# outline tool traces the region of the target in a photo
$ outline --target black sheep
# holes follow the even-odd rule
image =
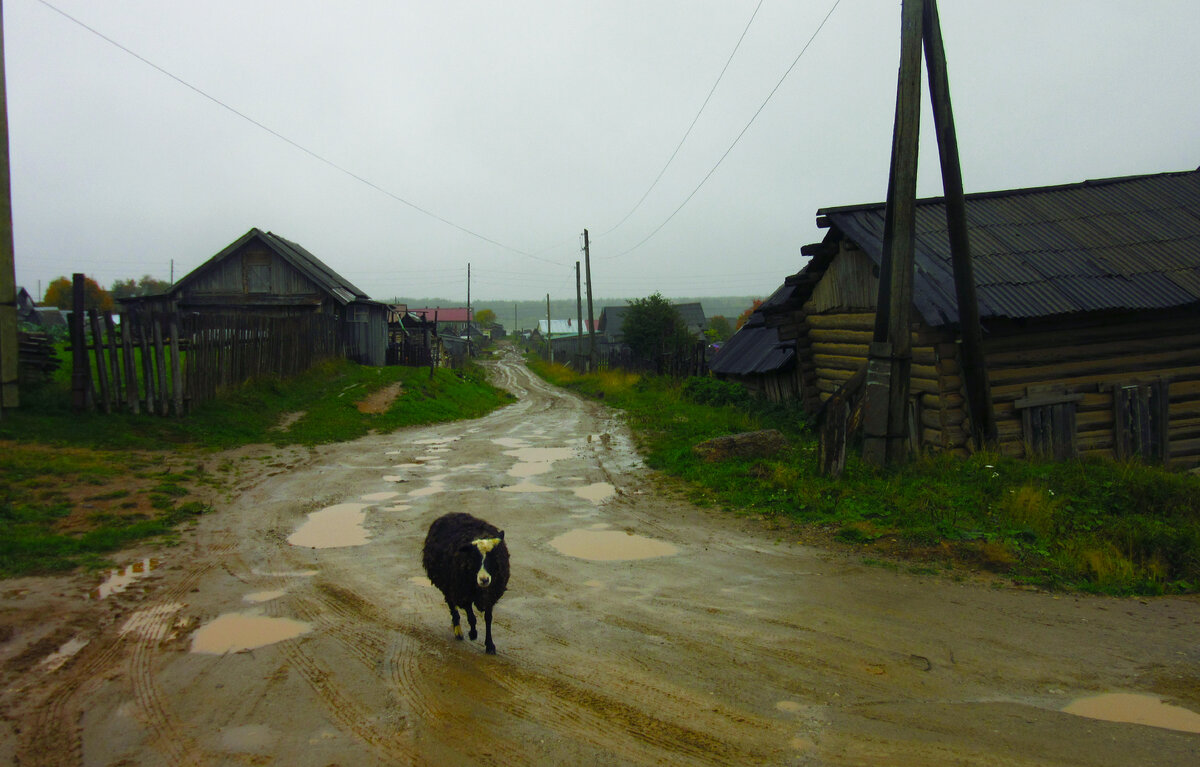
[[[485,622],[485,651],[495,655],[496,649],[491,636],[493,608],[505,591],[509,576],[509,554],[504,541],[504,532],[490,524],[467,513],[447,513],[431,523],[423,548],[423,566],[430,580],[443,594],[450,610],[454,634],[459,641],[463,639],[457,607],[462,607],[466,612],[470,629],[469,636],[471,640],[477,639],[476,620],[472,604],[482,612]]]

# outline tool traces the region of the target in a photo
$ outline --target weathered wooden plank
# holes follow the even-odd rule
[[[175,416],[183,416],[184,383],[182,369],[181,353],[179,339],[179,319],[177,315],[172,315],[169,321],[169,326],[172,381],[172,394]]]
[[[102,329],[97,309],[89,309],[88,316],[92,337],[92,347],[95,360],[96,376],[99,387],[100,406],[106,414],[111,414],[113,409],[111,388],[109,384],[108,365],[105,355],[105,347],[102,334]]]

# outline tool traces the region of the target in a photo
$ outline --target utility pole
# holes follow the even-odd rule
[[[922,36],[941,168],[952,264],[956,289],[961,339],[962,367],[973,441],[977,450],[997,443],[998,435],[985,359],[983,354],[976,288],[966,222],[965,201],[957,142],[949,89],[947,65],[936,0],[925,0]]]
[[[14,408],[19,405],[18,372],[19,361],[14,250],[12,219],[7,107],[2,18],[3,8],[0,2],[0,413],[5,408]]]
[[[915,214],[920,106],[920,62],[924,50],[937,137],[962,343],[962,363],[974,442],[978,448],[996,441],[997,433],[984,357],[965,213],[965,205],[944,50],[936,0],[902,0],[901,50],[891,162],[885,214],[877,312],[866,372],[863,458],[878,466],[898,463],[907,458],[910,428],[909,395],[911,376],[911,322],[915,237]]]
[[[880,466],[901,462],[908,454],[908,400],[911,365],[911,322],[916,184],[920,113],[921,53],[924,0],[903,0],[901,14],[901,47],[891,161],[885,212],[879,292],[873,338],[869,351],[865,388],[863,457],[867,462]]]
[[[589,350],[589,362],[588,367],[589,371],[596,369],[596,355],[594,323],[592,278],[590,268],[590,250],[588,229],[583,230],[585,262],[588,320]]]
[[[472,319],[471,306],[471,265],[469,262],[467,265],[467,318],[468,328]]]
[[[174,259],[170,259],[170,281],[173,286],[174,284]]]
[[[575,268],[576,276],[577,298],[577,314],[578,320],[577,335],[576,358],[582,357],[583,345],[583,326],[582,303],[582,297],[580,281],[580,262],[576,261]]]
[[[548,353],[548,359],[552,364],[554,361],[554,356],[553,347],[551,341],[552,337],[551,326],[550,294],[547,292],[546,299],[547,323],[546,341]]]

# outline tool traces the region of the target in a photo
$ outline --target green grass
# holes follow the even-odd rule
[[[181,418],[130,414],[74,413],[70,406],[69,376],[61,376],[38,387],[21,387],[22,407],[5,412],[0,427],[0,578],[104,565],[104,556],[142,539],[171,537],[175,528],[209,509],[196,496],[237,472],[237,465],[225,460],[214,473],[205,470],[205,456],[215,451],[249,444],[310,445],[351,440],[373,432],[388,432],[408,426],[478,417],[512,400],[511,395],[489,385],[479,369],[454,370],[398,367],[373,368],[336,359],[288,380],[268,379],[250,381]],[[398,384],[401,393],[383,413],[362,413],[355,404],[375,390]],[[278,428],[285,414],[304,413],[286,429]]]
[[[817,472],[816,441],[801,413],[746,398],[736,386],[709,379],[691,379],[678,386],[669,380],[608,373],[580,376],[562,367],[531,359],[530,366],[547,380],[624,409],[648,465],[682,481],[691,501],[798,524],[809,532],[878,556],[905,557],[928,569],[982,569],[1004,574],[1019,582],[1050,588],[1063,587],[1114,594],[1152,594],[1200,592],[1200,478],[1139,464],[1095,460],[1062,462],[1026,461],[983,452],[964,459],[945,454],[921,456],[897,471],[878,471],[850,455],[844,475],[836,481]],[[695,443],[718,436],[763,428],[779,428],[790,438],[790,448],[769,459],[702,462],[691,449]]]

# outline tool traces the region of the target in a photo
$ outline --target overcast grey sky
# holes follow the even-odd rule
[[[589,228],[597,296],[766,295],[803,264],[799,248],[822,237],[814,222],[818,207],[880,201],[886,190],[899,46],[899,0],[771,0],[514,1],[282,0],[49,0],[73,22],[39,0],[6,0],[3,6],[17,282],[33,292],[57,276],[83,271],[106,287],[120,277],[184,275],[255,225],[297,242],[375,298],[438,296],[465,301],[468,262],[474,299],[572,297],[583,228]],[[984,191],[1196,168],[1200,163],[1200,1],[1189,0],[943,0],[940,5],[966,190]],[[758,12],[695,128],[645,201],[615,231],[662,170],[724,67],[757,6]],[[921,152],[920,195],[942,193],[927,106]],[[734,148],[683,208],[648,240],[721,160],[833,7],[827,23]],[[176,77],[153,68],[97,32]]]

